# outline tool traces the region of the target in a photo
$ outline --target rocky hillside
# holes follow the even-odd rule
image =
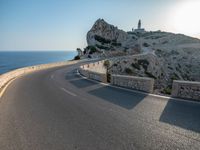
[[[104,57],[118,55],[123,55],[125,51],[129,52],[128,51],[133,54],[138,53],[140,53],[136,44],[136,40],[137,41],[133,36],[122,30],[121,30],[114,26],[109,24],[102,19],[98,19],[95,23],[91,29],[87,34],[87,40],[88,46],[86,49],[87,54],[92,54],[96,53],[101,54],[100,56]]]
[[[109,71],[110,73],[119,74],[123,74],[137,76],[144,76],[154,78],[156,83],[155,88],[158,93],[170,94],[171,89],[173,80],[179,80],[200,81],[200,40],[195,38],[190,37],[180,34],[176,34],[158,31],[154,32],[145,32],[141,33],[131,32],[127,32],[120,30],[116,27],[107,23],[102,19],[98,19],[95,23],[90,31],[88,32],[87,37],[88,47],[84,51],[85,56],[94,57],[113,57],[110,60],[111,64]],[[121,56],[119,57],[114,57],[115,56]]]

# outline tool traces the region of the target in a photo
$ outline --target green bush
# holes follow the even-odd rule
[[[167,87],[163,89],[162,93],[170,95],[172,91],[172,88],[168,87]]]
[[[178,80],[179,78],[179,77],[175,72],[171,77],[172,82],[174,80]]]
[[[111,40],[107,39],[104,38],[98,35],[96,35],[94,36],[95,40],[96,40],[101,43],[103,44],[105,43],[109,44],[107,43],[111,43]]]
[[[89,54],[93,54],[93,53],[97,52],[97,50],[95,46],[88,46],[84,49],[84,53],[86,53],[86,50],[89,50]]]
[[[147,43],[143,43],[144,48],[145,47],[149,47],[150,45]]]
[[[110,61],[109,60],[105,60],[104,62],[104,66],[107,68],[111,67],[110,66]]]
[[[80,60],[80,55],[79,57],[78,55],[74,57],[74,60]]]
[[[146,72],[149,64],[149,62],[145,59],[140,59],[142,60],[138,60],[138,64],[143,66],[143,67],[145,70]]]
[[[86,47],[86,49],[94,51],[96,51],[96,47],[91,45],[90,45]]]
[[[137,63],[132,63],[131,66],[139,70],[140,70],[140,65]]]
[[[108,47],[96,44],[96,47],[100,49],[109,50],[111,48]]]
[[[128,74],[133,74],[133,71],[129,68],[125,68],[125,72]]]
[[[114,42],[112,43],[111,44],[111,45],[116,46],[121,46],[123,44],[115,42]]]

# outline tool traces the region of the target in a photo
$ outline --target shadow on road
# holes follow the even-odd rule
[[[88,80],[87,80],[80,78],[79,79],[70,81],[71,84],[79,88],[85,88],[91,86],[99,84],[98,83]]]
[[[200,133],[200,104],[192,103],[183,101],[179,101],[169,100],[167,104],[160,117],[159,121],[167,123],[173,125],[189,130]]]
[[[80,79],[80,76],[79,76],[75,74],[67,74],[65,77],[66,80],[69,80]]]
[[[87,92],[90,94],[100,98],[104,100],[112,103],[125,108],[127,109],[131,109],[135,107],[138,103],[144,99],[147,95],[141,94],[130,92],[123,90],[110,87],[103,87]]]

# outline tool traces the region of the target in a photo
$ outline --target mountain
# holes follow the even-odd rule
[[[134,32],[136,31],[126,32],[121,30],[114,26],[109,24],[102,19],[98,19],[95,23],[91,29],[87,34],[87,41],[88,45],[84,51],[85,56],[93,57],[97,57],[110,58],[111,66],[109,70],[110,73],[119,74],[150,77],[155,79],[155,91],[159,93],[169,94],[172,87],[172,80],[179,80],[200,81],[200,40],[196,38],[189,37],[184,35],[158,31],[150,32]]]

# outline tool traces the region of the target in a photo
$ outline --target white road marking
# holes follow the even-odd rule
[[[72,96],[77,96],[77,95],[69,91],[64,88],[60,88],[60,89],[69,94]]]
[[[55,78],[54,77],[54,75],[51,75],[51,79]]]
[[[12,82],[17,78],[13,78],[15,79],[11,79],[0,92],[0,99],[2,97],[7,88],[11,83]]]

